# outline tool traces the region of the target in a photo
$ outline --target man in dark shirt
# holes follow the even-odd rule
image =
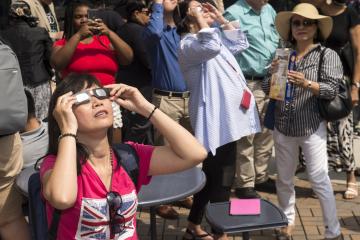
[[[149,16],[150,12],[143,2],[132,0],[126,6],[127,17],[127,22],[117,33],[133,50],[134,54],[134,58],[131,64],[126,66],[120,65],[117,77],[117,82],[133,86],[139,89],[142,94],[151,102],[152,89],[151,84],[151,73],[146,50],[142,35],[145,28],[149,21]],[[153,144],[152,128],[151,124],[147,120],[147,119],[138,114],[124,110],[122,115],[123,117],[124,125],[122,129],[122,133],[123,141],[132,141],[147,144]]]

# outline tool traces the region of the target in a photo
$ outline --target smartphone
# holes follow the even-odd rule
[[[98,26],[98,21],[102,21],[101,20],[99,16],[99,10],[97,9],[89,9],[88,12],[88,25],[95,28]],[[100,34],[99,30],[93,29],[91,29],[94,35],[98,35]]]
[[[95,20],[100,19],[99,14],[99,10],[97,9],[89,9],[88,12],[88,19],[90,20],[97,21]]]

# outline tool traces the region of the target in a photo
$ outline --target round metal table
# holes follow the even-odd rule
[[[150,207],[150,223],[151,239],[156,240],[156,219],[155,206],[170,203],[179,200],[181,200],[196,193],[202,189],[206,183],[206,179],[205,175],[200,168],[194,167],[194,168],[184,171],[172,174],[156,176],[152,177],[150,184],[142,187],[138,195],[139,207]]]

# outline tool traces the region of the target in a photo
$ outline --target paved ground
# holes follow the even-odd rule
[[[308,240],[323,239],[323,230],[321,209],[318,200],[312,197],[312,191],[309,183],[306,179],[306,174],[300,174],[295,182],[296,184],[297,200],[296,204],[297,214],[297,222],[293,238],[293,240]],[[342,195],[345,188],[345,173],[338,173],[330,172],[337,204],[338,214],[345,240],[360,240],[360,197],[353,200],[343,200]],[[168,240],[181,240],[185,230],[187,222],[186,219],[188,214],[188,210],[183,208],[177,208],[181,216],[179,220],[167,220],[157,217],[157,223],[158,239]],[[138,213],[138,231],[140,239],[150,239],[149,234],[149,213],[147,209],[144,209]],[[256,240],[268,240],[275,239],[273,230],[266,230],[251,233],[251,239]],[[264,193],[260,192],[261,196],[265,199],[277,204],[277,199],[275,194]],[[360,153],[360,140],[354,148],[357,154],[358,160]],[[238,240],[242,239],[240,235],[231,235],[231,239]],[[203,223],[206,229],[210,229],[204,219]]]
[[[297,202],[296,206],[297,210],[297,223],[294,234],[293,240],[308,240],[323,239],[323,233],[324,229],[322,223],[322,217],[320,205],[318,200],[312,197],[312,192],[308,181],[297,179],[296,182]],[[338,216],[340,220],[342,231],[346,240],[360,240],[360,197],[353,200],[344,200],[342,197],[342,192],[345,186],[342,184],[337,184],[333,183],[334,191],[337,202]],[[183,208],[175,208],[179,210],[180,216],[180,220],[167,220],[157,217],[157,223],[158,239],[170,240],[181,240],[185,230],[186,224],[186,219],[188,214],[188,210]],[[140,239],[150,239],[149,234],[149,213],[147,209],[144,209],[138,213],[138,231]],[[251,239],[258,240],[275,239],[273,230],[266,230],[251,233]],[[277,203],[277,199],[275,194],[264,193],[260,192],[261,196],[265,199],[269,200],[274,203]],[[242,239],[240,235],[231,235],[231,239]],[[203,223],[208,230],[209,228],[204,219]]]

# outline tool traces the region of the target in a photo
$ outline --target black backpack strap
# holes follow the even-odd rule
[[[122,166],[132,180],[135,186],[137,186],[137,184],[139,173],[139,158],[137,153],[133,147],[131,145],[127,144],[114,144],[113,146],[113,150],[117,158],[117,160],[118,166]]]
[[[60,222],[61,210],[57,209],[54,209],[53,215],[50,227],[48,233],[48,240],[55,240],[57,239],[57,235],[59,223]]]

